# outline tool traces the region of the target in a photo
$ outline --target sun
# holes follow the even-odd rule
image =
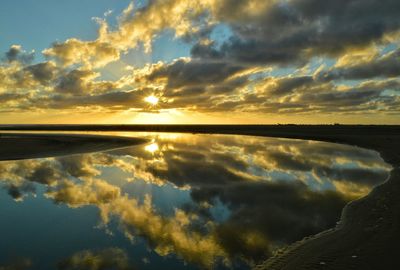
[[[145,150],[153,154],[154,153],[159,150],[158,144],[154,142],[153,143],[146,146],[145,145]]]
[[[159,98],[153,95],[149,95],[151,96],[147,96],[144,100],[152,105],[156,105],[159,101]]]

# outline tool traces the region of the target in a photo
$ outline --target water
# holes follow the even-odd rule
[[[0,162],[0,266],[12,266],[19,269],[249,269],[286,245],[334,226],[339,219],[341,211],[348,202],[366,195],[373,187],[386,179],[390,168],[375,152],[349,146],[310,141],[225,135],[202,135],[149,133],[138,135],[152,138],[152,143],[117,150],[60,157]],[[137,132],[123,135],[138,136]]]

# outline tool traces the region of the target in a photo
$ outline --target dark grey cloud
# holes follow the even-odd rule
[[[315,83],[314,79],[310,76],[297,76],[299,77],[293,76],[295,77],[285,77],[277,80],[274,84],[275,85],[271,87],[267,90],[266,91],[270,94],[274,96],[284,96],[292,93],[297,90],[310,86]],[[268,82],[268,79],[265,81]]]
[[[41,63],[32,65],[26,67],[25,70],[32,74],[33,78],[37,81],[41,83],[43,85],[49,85],[55,77],[58,70],[57,69],[55,65],[50,62],[45,62]]]
[[[136,80],[145,85],[157,83],[161,81],[165,84],[159,93],[163,97],[170,99],[167,103],[160,103],[160,108],[166,109],[173,108],[182,108],[195,107],[201,111],[205,108],[211,108],[213,103],[225,98],[230,95],[237,94],[239,89],[246,87],[249,82],[249,74],[242,75],[239,73],[247,69],[246,67],[224,62],[212,61],[198,61],[191,59],[180,59],[168,64],[164,64],[154,65],[148,75],[136,77]],[[138,89],[137,95],[145,97],[146,93],[159,92],[150,89]]]
[[[0,95],[0,102],[4,102],[3,103],[10,101],[15,101],[23,99],[25,96],[21,94],[13,93],[3,93],[1,94]]]
[[[396,77],[400,76],[400,48],[393,51],[380,57],[374,57],[371,61],[358,63],[354,64],[350,63],[350,66],[339,67],[319,72],[316,76],[321,80],[356,80],[368,79],[377,77],[386,78]]]
[[[224,53],[222,51],[218,50],[217,46],[215,42],[212,42],[207,44],[203,43],[197,43],[192,46],[191,51],[191,56],[194,58],[217,59],[215,60],[220,59],[224,57]]]
[[[59,81],[56,87],[55,86],[55,91],[60,93],[67,94],[88,94],[89,92],[88,81],[92,78],[96,76],[96,72],[89,70],[73,70],[71,71],[70,71],[66,74],[60,77]]]
[[[377,107],[382,106],[388,100],[387,97],[383,96],[383,92],[388,89],[396,89],[397,92],[400,88],[399,81],[396,80],[392,81],[369,82],[353,87],[349,87],[349,89],[345,91],[338,89],[339,88],[325,90],[318,92],[311,92],[313,91],[304,92],[299,98],[298,102],[303,102],[311,105],[312,106],[321,106],[322,111],[330,111],[334,112],[335,110],[339,111],[343,108],[350,111],[355,110],[359,107],[368,105],[369,104],[374,106],[370,109],[377,109]]]
[[[176,89],[184,86],[203,85],[207,85],[219,83],[238,72],[244,69],[244,67],[239,65],[233,64],[233,65],[226,62],[210,61],[201,61],[191,60],[189,61],[181,59],[170,64],[161,66],[153,70],[150,74],[146,76],[146,80],[153,81],[159,79],[165,78],[168,80],[167,89]]]
[[[322,4],[317,0],[276,1],[269,5],[265,5],[265,9],[253,15],[238,11],[247,9],[248,1],[222,1],[217,17],[231,26],[234,36],[223,44],[219,50],[211,47],[215,44],[210,43],[211,49],[199,45],[195,46],[192,52],[194,56],[205,58],[216,57],[220,58],[222,53],[226,59],[242,63],[269,64],[294,64],[305,61],[314,56],[322,55],[334,57],[344,52],[349,48],[369,45],[371,42],[378,41],[386,34],[399,30],[400,24],[399,14],[400,4],[397,0],[378,1],[342,0]],[[254,2],[261,6],[259,1]]]
[[[221,84],[214,85],[207,88],[208,92],[212,95],[224,94],[228,94],[234,92],[239,88],[242,87],[246,87],[249,82],[250,84],[250,81],[247,74],[243,76],[237,77],[232,79],[226,80]]]
[[[117,91],[100,94],[95,94],[91,95],[87,94],[76,94],[73,96],[69,96],[58,94],[33,100],[32,102],[32,106],[48,108],[61,109],[65,109],[86,106],[97,106],[102,107],[106,110],[124,110],[133,108],[137,108],[145,110],[148,105],[144,100],[145,97],[153,93],[154,91],[150,89],[144,89],[136,91]]]
[[[28,64],[32,62],[34,58],[34,53],[32,52],[29,53],[23,50],[21,46],[15,45],[14,45],[10,47],[10,48],[5,54],[5,59],[9,62],[19,62],[23,64]]]
[[[222,101],[214,106],[209,105],[209,110],[224,111],[230,110],[235,111],[262,111],[270,113],[309,113],[313,112],[330,113],[350,113],[358,111],[371,112],[379,110],[385,112],[398,112],[393,105],[398,103],[396,96],[388,96],[385,91],[390,90],[396,92],[400,91],[400,82],[396,79],[391,79],[383,81],[367,81],[354,86],[341,85],[331,81],[327,82],[319,77],[303,76],[292,76],[280,78],[269,77],[263,80],[258,83],[258,92],[246,94],[240,101]]]

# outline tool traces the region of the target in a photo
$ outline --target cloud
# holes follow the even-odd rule
[[[86,95],[84,94],[75,93],[71,96],[67,96],[60,94],[41,98],[36,100],[32,100],[32,106],[39,108],[68,109],[83,107],[101,108],[102,111],[117,110],[115,111],[135,109],[146,111],[147,104],[143,99],[154,91],[144,89],[141,91],[118,91],[101,94]]]
[[[14,62],[18,62],[22,64],[28,64],[32,62],[34,58],[34,51],[30,52],[29,53],[24,50],[23,50],[21,45],[12,45],[9,50],[5,53],[5,60],[9,62],[10,63]]]
[[[35,76],[39,75],[36,71],[29,69],[29,66],[25,66],[20,63],[8,65],[0,65],[0,80],[1,78],[0,87],[0,92],[14,93],[18,94],[25,93],[31,94],[36,92],[32,90],[41,86],[42,79],[37,80]],[[33,75],[32,72],[36,73],[36,75]]]
[[[325,89],[320,87],[320,91],[315,93],[310,92],[306,92],[298,96],[298,102],[302,102],[312,104],[312,106],[320,106],[321,111],[339,112],[344,111],[351,111],[362,110],[366,111],[371,110],[376,110],[380,107],[384,106],[388,99],[383,93],[385,90],[393,88],[398,90],[399,86],[399,81],[396,80],[392,81],[389,80],[385,81],[378,81],[380,82],[371,81],[364,82],[354,87],[336,87],[332,89],[323,90]]]
[[[314,79],[310,76],[290,76],[286,77],[278,78],[273,77],[264,79],[265,80],[258,85],[264,89],[258,89],[258,92],[263,91],[272,96],[285,96],[293,93],[294,91],[303,90],[315,84]]]
[[[149,51],[155,36],[165,30],[174,29],[176,36],[183,36],[189,33],[193,33],[200,30],[199,26],[196,27],[196,22],[200,22],[201,16],[206,10],[204,9],[208,6],[207,1],[198,1],[194,6],[191,1],[183,0],[170,0],[164,1],[156,0],[141,8],[135,9],[132,3],[125,9],[119,19],[118,28],[114,31],[110,31],[106,22],[102,20],[96,20],[100,25],[98,37],[95,41],[84,41],[74,38],[69,39],[64,42],[55,43],[49,48],[44,50],[43,54],[49,57],[53,57],[59,61],[62,65],[68,66],[75,64],[82,64],[87,67],[101,67],[111,62],[119,59],[121,52],[125,52],[130,49],[135,48],[140,44],[144,44],[145,48]]]
[[[381,56],[380,55],[376,55],[367,61],[358,62],[352,62],[340,63],[343,64],[339,67],[334,67],[326,71],[322,71],[316,74],[317,77],[324,80],[332,80],[336,79],[345,80],[356,80],[369,79],[378,77],[385,78],[392,78],[400,76],[400,50],[398,47],[396,50],[392,51]]]
[[[0,94],[0,99],[4,101],[3,111],[18,111],[30,109],[54,109],[63,110],[80,108],[86,110],[90,108],[106,112],[125,111],[123,110],[145,111],[179,109],[186,111],[211,113],[228,111],[236,113],[241,112],[247,112],[259,114],[282,114],[286,115],[295,114],[311,115],[317,112],[321,114],[379,114],[386,115],[398,113],[399,100],[396,94],[400,88],[398,79],[364,81],[352,86],[311,76],[268,77],[258,81],[250,80],[250,75],[233,74],[223,75],[224,69],[215,72],[218,76],[211,76],[207,79],[201,80],[203,69],[200,65],[192,74],[186,73],[194,79],[188,82],[179,75],[169,75],[165,77],[165,73],[158,72],[152,73],[147,77],[132,77],[142,85],[132,90],[128,90],[130,82],[91,81],[97,74],[91,71],[83,71],[75,70],[60,79],[53,92],[31,92],[26,94],[8,93]],[[155,94],[160,98],[156,108],[150,108],[148,103],[144,101],[145,97]],[[20,79],[17,83],[30,84],[38,84],[38,82]],[[24,84],[17,87],[25,87]]]
[[[87,42],[73,38],[67,40],[63,43],[55,43],[49,48],[44,50],[43,53],[45,56],[54,58],[58,61],[64,66],[69,66],[75,64],[83,64],[87,68],[94,68],[101,67],[108,63],[119,59],[120,53],[117,48],[108,43],[99,41],[99,40]]]
[[[145,77],[146,80],[151,82],[156,81],[160,81],[164,79],[167,81],[166,87],[167,89],[166,94],[168,97],[168,90],[174,91],[172,90],[187,86],[204,86],[213,85],[224,81],[238,72],[243,70],[244,67],[237,65],[232,65],[228,63],[215,61],[205,62],[200,62],[195,60],[179,59],[168,65],[159,64],[154,66],[151,71]]]
[[[90,70],[72,70],[65,75],[61,77],[59,82],[55,88],[56,92],[64,93],[79,94],[87,94],[91,90],[89,86],[92,80],[99,76],[99,74]]]
[[[8,102],[9,101],[16,101],[20,100],[24,98],[24,95],[20,94],[10,93],[2,93],[4,94],[0,94],[0,102],[2,102],[4,104]]]
[[[39,82],[40,83],[44,86],[49,85],[55,78],[58,71],[56,68],[55,64],[52,62],[43,62],[41,63],[32,65],[25,67],[25,71],[29,72],[33,77],[34,80]]]
[[[350,48],[367,46],[374,42],[379,42],[385,35],[399,30],[400,22],[397,11],[399,7],[398,2],[393,0],[364,2],[355,0],[349,1],[338,1],[322,6],[315,0],[297,0],[293,1],[273,1],[263,5],[258,1],[247,1],[241,5],[234,5],[234,1],[222,1],[216,13],[216,17],[227,20],[234,33],[233,37],[221,46],[221,51],[225,54],[227,59],[233,59],[240,62],[274,64],[291,64],[308,59],[314,56],[322,55],[333,57],[344,53]],[[242,6],[251,7],[253,3],[255,12],[249,11],[246,15],[246,9]]]
[[[4,101],[0,108],[1,112],[41,111],[59,109],[65,112],[94,110],[109,113],[124,111],[147,112],[175,110],[205,113],[231,112],[237,114],[246,112],[262,119],[269,115],[281,117],[295,115],[307,116],[310,120],[316,115],[379,115],[388,116],[398,114],[399,99],[398,94],[398,34],[400,25],[397,1],[390,0],[361,2],[357,0],[335,2],[322,6],[314,0],[272,1],[251,0],[247,1],[225,0],[221,1],[155,0],[142,7],[128,6],[119,17],[117,25],[111,28],[105,20],[97,19],[99,26],[97,39],[87,41],[71,38],[63,42],[56,42],[42,52],[49,61],[32,64],[33,54],[25,51],[18,45],[13,45],[5,55],[5,61],[0,66],[0,100]],[[105,80],[102,68],[109,63],[120,59],[121,55],[142,46],[149,52],[156,37],[171,30],[177,38],[192,46],[191,57],[177,58],[168,63],[162,62],[149,64],[115,80]],[[147,95],[156,95],[160,100],[156,107],[151,108],[143,100]],[[215,37],[214,27],[223,28],[228,34],[224,37]],[[328,61],[337,62],[329,66]],[[288,73],[287,68],[295,70]]]

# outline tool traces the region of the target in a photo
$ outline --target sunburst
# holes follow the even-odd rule
[[[159,101],[159,98],[153,95],[149,95],[151,96],[147,96],[147,97],[143,99],[147,102],[154,106],[155,105],[157,105]]]

